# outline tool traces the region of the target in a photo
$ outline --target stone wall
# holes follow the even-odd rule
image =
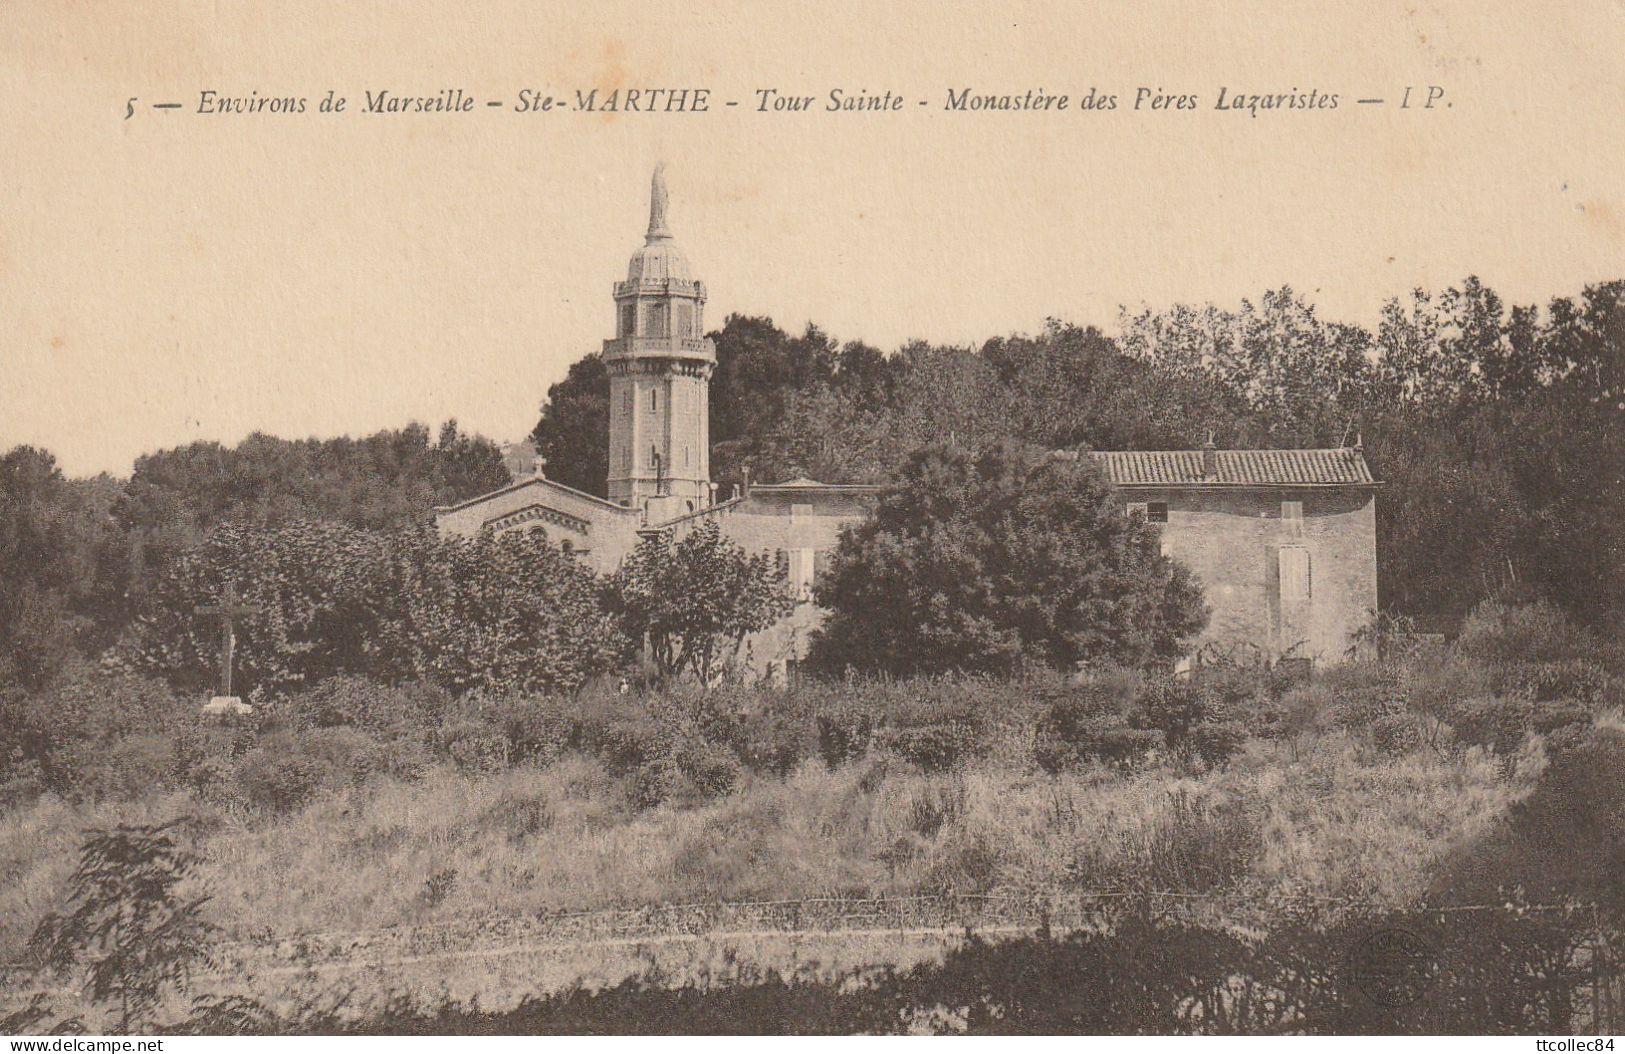
[[[742,499],[724,503],[706,512],[677,521],[672,528],[680,533],[708,520],[716,520],[723,535],[750,553],[782,554],[793,586],[809,587],[837,543],[841,528],[862,519],[867,510],[868,495],[837,488],[778,489],[758,486]],[[758,674],[783,674],[786,662],[796,663],[806,657],[812,633],[824,622],[825,611],[813,603],[805,588],[800,590],[804,599],[785,620],[745,640],[748,667]]]
[[[1211,612],[1209,624],[1197,643],[1229,648],[1239,642],[1251,642],[1272,659],[1289,650],[1322,664],[1342,662],[1356,632],[1377,606],[1374,492],[1368,488],[1314,487],[1243,488],[1239,487],[1166,488],[1137,487],[1119,492],[1123,502],[1167,503],[1169,520],[1160,526],[1165,552],[1187,564],[1200,580]],[[1283,591],[1290,597],[1292,582],[1282,583],[1282,568],[1293,574],[1292,554],[1283,565],[1282,549],[1299,547],[1306,557],[1307,596],[1298,607],[1282,602]],[[1302,524],[1283,516],[1283,502],[1302,502]]]

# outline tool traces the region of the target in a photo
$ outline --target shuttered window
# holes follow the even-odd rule
[[[1279,595],[1283,607],[1304,603],[1310,599],[1312,588],[1312,576],[1309,550],[1302,546],[1288,546],[1279,549]]]

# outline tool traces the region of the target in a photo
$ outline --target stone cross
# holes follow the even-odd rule
[[[221,629],[220,656],[220,695],[230,698],[233,660],[235,648],[235,617],[260,613],[260,606],[239,603],[234,585],[228,582],[224,588],[217,603],[200,605],[194,608],[195,614],[219,616]]]

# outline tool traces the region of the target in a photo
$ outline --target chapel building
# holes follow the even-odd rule
[[[601,348],[610,381],[607,500],[551,481],[540,471],[492,493],[435,510],[440,531],[471,538],[482,532],[541,529],[601,574],[613,573],[642,537],[652,532],[684,532],[710,520],[747,551],[774,553],[799,601],[790,617],[746,642],[746,660],[760,674],[792,675],[824,615],[812,600],[812,587],[836,545],[841,528],[864,518],[880,488],[805,479],[745,487],[720,502],[709,469],[709,380],[717,362],[713,342],[703,334],[706,291],[668,228],[668,193],[661,167],[653,175],[646,242],[631,256],[625,281],[614,284],[615,334]],[[1324,663],[1342,661],[1376,606],[1375,496],[1377,488],[1359,447],[1313,450],[1218,450],[1210,443],[1199,451],[1091,451],[1128,514],[1161,525],[1163,552],[1186,563],[1200,579],[1212,614],[1193,654],[1232,655],[1242,649],[1271,660],[1288,655]]]

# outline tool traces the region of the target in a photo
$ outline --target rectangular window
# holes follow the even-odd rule
[[[1283,609],[1301,604],[1309,600],[1312,592],[1311,565],[1308,548],[1301,546],[1284,546],[1279,551],[1279,595]]]
[[[1281,519],[1284,528],[1294,534],[1301,533],[1303,525],[1303,501],[1281,501]]]
[[[689,337],[694,335],[693,330],[693,305],[687,301],[677,301],[676,306],[676,335],[680,337]]]
[[[1148,516],[1148,503],[1142,502],[1127,502],[1125,506],[1125,514],[1131,516],[1139,514],[1142,518]]]
[[[634,303],[625,303],[620,307],[619,335],[623,337],[631,337],[635,335],[636,307]]]
[[[1148,502],[1145,507],[1145,515],[1148,522],[1155,523],[1168,523],[1168,507],[1166,502]]]
[[[634,395],[632,387],[629,386],[623,390],[623,412],[629,414],[632,412]]]
[[[789,551],[788,568],[789,584],[793,595],[800,599],[810,598],[815,576],[816,565],[814,549],[797,549]]]

